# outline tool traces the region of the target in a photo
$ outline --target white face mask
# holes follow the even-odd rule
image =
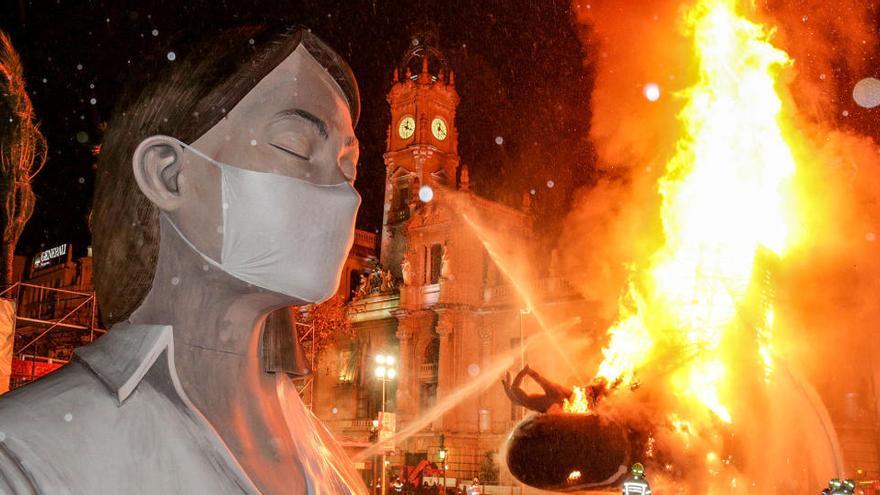
[[[354,224],[361,197],[349,182],[332,185],[318,185],[298,178],[248,170],[222,163],[181,142],[182,146],[219,167],[221,173],[223,216],[223,239],[220,262],[215,261],[194,246],[166,214],[168,221],[186,243],[207,261],[239,280],[310,303],[319,303],[329,298],[336,292],[342,267],[353,241]]]

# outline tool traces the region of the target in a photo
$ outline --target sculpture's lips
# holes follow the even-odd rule
[[[625,429],[618,424],[594,415],[570,414],[538,414],[525,419],[513,431],[508,439],[507,463],[511,472],[519,481],[536,488],[560,491],[579,491],[603,488],[616,485],[626,473],[631,462],[631,444]]]

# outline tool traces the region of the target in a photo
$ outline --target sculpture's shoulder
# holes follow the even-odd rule
[[[236,494],[256,492],[242,475],[213,431],[177,392],[171,364],[170,326],[128,325],[113,329],[94,343],[77,349],[72,362],[35,382],[0,397],[0,494],[11,493],[17,495],[36,493],[67,495],[117,493],[140,494],[188,494],[193,493]]]
[[[84,364],[73,362],[27,386],[0,396],[0,482],[0,493],[26,494],[31,493],[72,493],[64,486],[65,466],[74,467],[80,457],[71,446],[81,446],[94,440],[96,432],[108,432],[106,420],[118,415],[118,408],[115,400],[100,380]]]

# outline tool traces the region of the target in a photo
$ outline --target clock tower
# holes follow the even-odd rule
[[[393,85],[387,96],[391,115],[384,159],[386,171],[381,258],[382,267],[390,270],[398,277],[402,276],[400,266],[404,256],[405,244],[403,229],[416,210],[424,204],[419,198],[422,187],[428,186],[432,192],[438,186],[455,187],[459,163],[457,133],[455,126],[455,113],[459,98],[454,86],[454,74],[449,68],[446,59],[437,47],[436,37],[429,32],[413,35],[408,49],[398,67],[394,69]],[[430,194],[426,188],[422,195]]]

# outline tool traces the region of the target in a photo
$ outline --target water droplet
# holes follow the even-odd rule
[[[90,104],[95,105],[97,101],[96,98],[91,98],[90,100]]]
[[[255,40],[252,38],[248,40],[249,44],[253,45],[255,44]]]
[[[336,414],[338,413],[338,408],[334,407],[331,409],[331,413],[335,415]]]
[[[70,413],[66,413],[64,416],[64,421],[69,422],[71,422],[73,418],[73,415]]]
[[[649,83],[644,86],[643,90],[643,94],[645,98],[652,102],[657,101],[660,97],[661,94],[659,86],[655,83]]]
[[[79,177],[78,180],[79,183],[82,184],[86,181],[85,180],[83,177]]]
[[[250,142],[251,147],[252,146],[256,146],[257,145],[257,141],[254,139],[253,138]]]
[[[432,201],[434,194],[433,189],[427,185],[423,185],[419,190],[418,195],[420,200],[425,203]]]
[[[158,36],[159,32],[158,29],[153,29],[151,32],[152,36]]]
[[[502,136],[497,136],[495,139],[495,143],[498,145],[502,145],[504,140]]]
[[[175,286],[179,285],[180,280],[179,277],[172,277],[171,282],[171,284]]]
[[[473,363],[469,365],[468,364],[467,370],[468,374],[472,377],[476,377],[480,373],[480,369],[479,365]]]
[[[531,195],[535,195],[536,194],[536,190],[535,189],[531,189],[530,192]]]
[[[168,52],[166,56],[169,61],[173,61],[176,59],[176,55],[175,52],[171,51],[169,52]]]
[[[89,135],[84,131],[78,131],[76,135],[76,140],[80,143],[84,143],[88,142],[89,138]]]
[[[553,188],[555,186],[555,182],[552,180],[548,180],[546,184],[548,188]]]
[[[81,64],[77,64],[76,68],[78,69],[76,70],[81,70],[83,69],[83,65]]]
[[[859,106],[866,108],[873,108],[880,105],[880,80],[872,77],[868,77],[861,80],[854,86],[852,94],[855,101]]]
[[[874,242],[876,239],[876,234],[873,232],[868,232],[867,234],[866,232],[865,239],[869,242]]]

